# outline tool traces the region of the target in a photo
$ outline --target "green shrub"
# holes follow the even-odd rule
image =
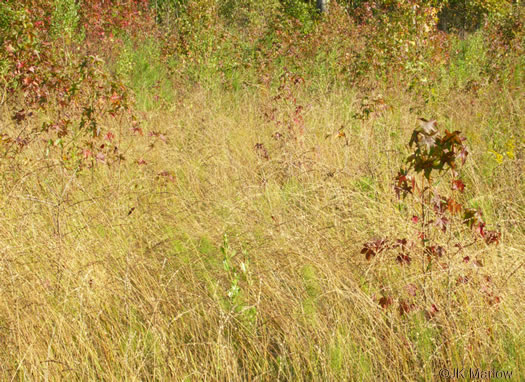
[[[485,16],[501,14],[505,13],[513,2],[509,0],[447,0],[443,2],[443,6],[439,15],[440,24],[440,29],[447,31],[455,30],[466,31],[473,31],[477,29],[481,26]]]
[[[450,86],[462,88],[469,83],[484,81],[484,76],[488,62],[487,50],[481,33],[475,33],[464,39],[458,38],[454,38],[451,48],[451,56],[450,65],[448,69],[448,76],[450,76]]]
[[[307,32],[311,30],[317,17],[317,10],[314,2],[305,1],[299,0],[282,0],[283,8],[285,13],[290,16],[296,19],[301,23],[303,32]]]
[[[73,39],[77,33],[80,19],[79,12],[79,5],[77,0],[54,0],[54,8],[52,16],[52,33],[56,36],[62,36],[69,40]]]
[[[151,110],[162,101],[171,101],[173,96],[173,90],[166,66],[161,59],[160,45],[152,39],[136,42],[129,39],[123,45],[120,56],[117,62],[117,74],[123,78],[135,94],[137,106],[143,110]]]

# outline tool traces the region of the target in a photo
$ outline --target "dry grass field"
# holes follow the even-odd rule
[[[474,366],[482,369],[512,370],[515,377],[524,373],[523,255],[525,248],[525,195],[522,156],[497,162],[488,151],[489,144],[502,131],[523,138],[523,99],[516,93],[501,94],[495,100],[490,90],[474,100],[451,92],[446,99],[414,114],[410,96],[388,92],[383,95],[388,107],[365,122],[352,120],[359,97],[344,88],[318,95],[299,94],[304,110],[304,134],[296,140],[284,141],[272,137],[278,129],[263,116],[272,98],[263,93],[216,94],[199,89],[178,98],[172,106],[145,113],[145,131],[162,131],[163,137],[122,135],[120,144],[129,159],[110,168],[98,167],[81,177],[53,165],[36,163],[3,174],[1,197],[2,298],[0,303],[1,369],[6,381],[11,375],[21,380],[274,380],[434,380],[440,367]],[[368,262],[359,250],[370,237],[409,233],[413,228],[407,222],[392,191],[392,169],[401,164],[410,132],[420,114],[436,116],[441,124],[465,132],[473,159],[465,170],[468,189],[491,223],[503,232],[499,246],[478,245],[464,250],[467,255],[483,262],[482,268],[454,258],[450,269],[437,271],[422,291],[421,273],[412,267],[399,267],[392,256]],[[402,316],[395,307],[384,309],[377,302],[382,290],[401,294],[412,283],[439,309],[431,321],[426,319],[423,310]],[[443,280],[451,275],[468,275],[470,282],[442,290]],[[487,275],[500,302],[490,305],[481,291]],[[290,111],[283,107],[281,119]],[[346,137],[338,135],[343,126]]]
[[[342,82],[325,86],[321,74],[290,80],[280,87],[246,84],[228,88],[160,73],[148,51],[138,58],[123,49],[120,64],[141,62],[146,71],[129,74],[140,130],[128,116],[103,115],[98,122],[107,133],[100,143],[118,146],[124,160],[82,153],[91,165],[76,167],[68,149],[75,139],[52,145],[40,135],[14,157],[9,142],[0,144],[0,349],[0,380],[11,381],[444,381],[441,369],[467,368],[480,378],[482,372],[511,372],[513,382],[525,379],[525,265],[525,107],[522,59],[513,81],[485,81],[482,75],[468,89],[472,65],[451,64],[428,98],[407,89],[402,82],[373,81],[371,86],[352,86]],[[376,238],[418,238],[418,202],[395,197],[394,178],[410,151],[408,144],[419,118],[436,119],[439,130],[460,131],[470,152],[461,174],[465,187],[459,202],[482,211],[487,227],[502,233],[496,246],[477,239],[475,231],[451,227],[445,232],[429,225],[434,240],[444,246],[445,253],[431,268],[420,269],[428,255],[415,249],[408,265],[396,261],[397,251],[384,251],[368,259],[362,251],[364,244]],[[49,116],[42,110],[20,125],[11,117],[16,108],[3,101],[0,105],[0,125],[5,136],[20,137],[25,129],[41,126]],[[147,74],[160,81],[167,96],[160,100],[149,88],[139,89]],[[445,183],[435,183],[445,191]]]

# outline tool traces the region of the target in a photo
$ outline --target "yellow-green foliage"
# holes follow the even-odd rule
[[[53,4],[54,8],[52,17],[53,19],[53,27],[52,29],[55,36],[61,36],[71,40],[75,36],[78,31],[78,26],[80,18],[79,15],[79,5],[77,1],[73,0],[54,0]]]

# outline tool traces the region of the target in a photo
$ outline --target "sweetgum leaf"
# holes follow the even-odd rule
[[[422,132],[427,135],[433,135],[437,133],[437,127],[436,129],[437,121],[435,120],[431,120],[429,121],[423,118],[419,118],[419,124]]]

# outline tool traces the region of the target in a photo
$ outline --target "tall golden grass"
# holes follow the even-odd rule
[[[128,135],[128,127],[111,120],[104,121],[116,135],[127,160],[108,166],[101,164],[77,174],[39,159],[45,146],[34,145],[15,161],[2,163],[0,202],[0,367],[2,380],[105,380],[109,381],[238,380],[348,380],[437,381],[440,368],[474,367],[484,370],[511,370],[516,381],[525,375],[523,256],[525,249],[524,115],[523,93],[486,86],[477,94],[447,89],[427,104],[399,89],[377,89],[370,96],[380,96],[386,106],[377,109],[367,120],[355,119],[363,94],[344,88],[313,94],[300,89],[295,96],[303,107],[304,133],[296,139],[274,139],[274,133],[289,133],[263,114],[276,105],[268,91],[250,89],[233,92],[197,89],[181,91],[172,103],[143,113],[144,137]],[[499,246],[478,245],[465,249],[465,255],[483,262],[482,268],[460,260],[451,262],[451,269],[435,271],[424,292],[438,311],[431,320],[421,310],[400,316],[395,303],[386,309],[377,304],[383,290],[400,296],[408,284],[422,285],[421,275],[411,267],[400,267],[393,258],[381,255],[368,262],[360,252],[363,243],[373,237],[410,235],[414,232],[392,191],[392,178],[407,153],[407,143],[418,117],[437,118],[441,126],[462,131],[472,152],[464,172],[470,201],[482,208],[490,225],[499,227],[503,235]],[[454,294],[441,288],[449,274],[469,275],[469,283],[452,286]],[[490,275],[499,303],[489,304],[481,291],[485,277]],[[492,153],[495,139],[504,147],[514,137],[513,153]],[[276,120],[286,120],[293,108],[280,104]],[[1,124],[16,129],[3,112]],[[161,131],[165,140],[147,133]]]

